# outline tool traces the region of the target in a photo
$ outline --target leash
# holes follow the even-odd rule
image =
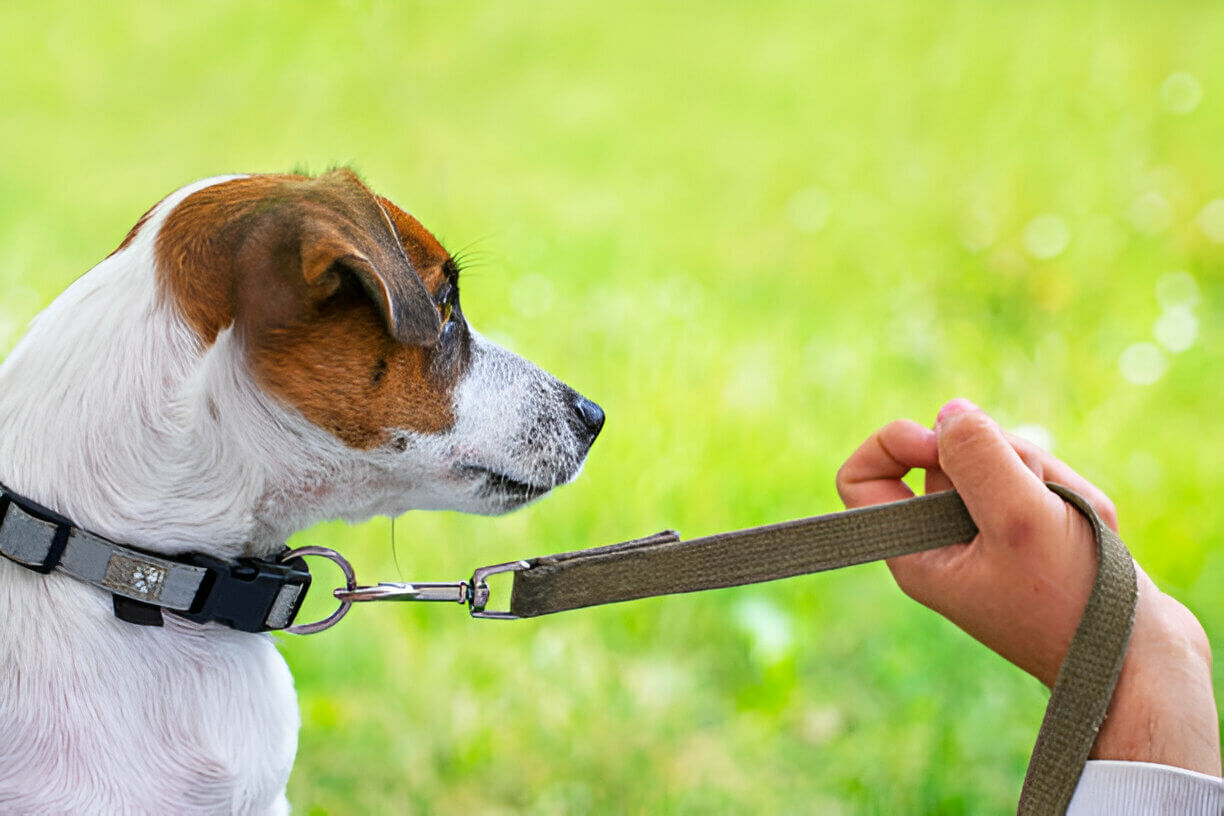
[[[383,601],[446,601],[468,605],[472,617],[499,619],[531,618],[594,605],[762,582],[840,568],[970,541],[979,532],[958,494],[948,491],[880,505],[682,541],[674,530],[617,544],[478,568],[468,581],[400,583],[359,586],[352,567],[336,550],[311,546],[283,552],[276,563],[253,558],[227,562],[197,554],[171,557],[157,556],[110,541],[73,526],[68,519],[0,487],[0,554],[39,573],[56,569],[114,593],[116,615],[131,622],[160,625],[162,611],[202,622],[215,621],[246,631],[282,630],[305,635],[332,627],[357,603]],[[1024,816],[1065,813],[1111,699],[1129,639],[1137,598],[1136,573],[1128,550],[1083,497],[1060,485],[1048,482],[1048,487],[1089,519],[1097,544],[1098,568],[1091,594],[1054,684],[1026,774],[1017,811]],[[293,624],[311,579],[302,558],[320,556],[340,565],[346,585],[332,592],[340,604],[329,617],[311,623]],[[513,573],[510,601],[504,610],[490,609],[490,576]]]
[[[289,556],[319,555],[335,561],[346,571],[347,587],[333,591],[341,606],[328,619],[295,630],[317,631],[335,624],[355,602],[392,601],[448,601],[466,604],[473,617],[503,619],[531,618],[579,608],[642,598],[749,584],[830,570],[970,541],[979,532],[957,492],[948,491],[891,503],[683,541],[673,530],[613,545],[522,560],[477,569],[469,581],[442,583],[386,583],[359,587],[346,560],[328,548],[301,548]],[[1137,602],[1136,574],[1130,552],[1082,496],[1063,486],[1049,482],[1047,486],[1090,520],[1097,546],[1098,568],[1092,591],[1054,684],[1029,763],[1017,810],[1023,816],[1063,814],[1068,806],[1108,708],[1127,647]],[[513,573],[511,596],[506,611],[490,610],[489,576]]]

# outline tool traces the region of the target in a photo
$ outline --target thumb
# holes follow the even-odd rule
[[[936,432],[940,467],[960,494],[970,514],[977,524],[985,539],[1010,544],[1022,544],[1048,516],[1042,511],[1057,512],[1063,503],[1023,461],[994,420],[968,400],[955,399],[941,409],[936,424]]]

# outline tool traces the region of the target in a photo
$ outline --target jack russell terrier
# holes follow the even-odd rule
[[[0,368],[0,638],[0,811],[6,814],[151,813],[161,814],[282,813],[300,723],[290,671],[265,630],[285,628],[305,593],[300,570],[275,565],[288,535],[323,520],[397,516],[411,509],[448,509],[493,515],[517,508],[576,476],[605,418],[600,408],[539,368],[483,338],[467,324],[458,300],[458,265],[419,221],[371,191],[351,172],[339,169],[316,178],[283,175],[214,177],[180,189],[146,212],[117,249],[44,310]]]

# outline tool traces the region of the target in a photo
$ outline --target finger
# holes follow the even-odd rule
[[[954,489],[951,479],[938,467],[929,468],[925,471],[924,486],[924,492],[927,494],[942,492]]]
[[[1116,532],[1118,528],[1117,512],[1113,503],[1103,491],[1052,454],[1030,441],[1010,433],[1006,435],[1009,441],[1029,465],[1038,464],[1034,471],[1044,481],[1052,481],[1068,487],[1086,498],[1106,524]]]
[[[837,489],[846,507],[857,507],[909,498],[914,494],[901,479],[912,468],[937,466],[938,455],[934,432],[910,420],[895,420],[871,435],[844,463],[837,473]]]
[[[943,492],[954,489],[951,481],[943,471],[937,466],[926,468],[924,476],[924,494]]]
[[[1044,508],[1052,513],[1061,509],[1062,501],[1045,487],[1040,477],[1029,468],[992,418],[966,400],[953,400],[940,411],[936,432],[940,467],[956,488],[985,538],[1010,543],[1018,543],[1027,539]]]

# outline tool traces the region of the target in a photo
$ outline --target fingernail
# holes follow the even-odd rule
[[[936,424],[936,428],[948,417],[954,414],[980,410],[973,402],[963,398],[955,398],[947,403],[941,408],[937,417]]]

